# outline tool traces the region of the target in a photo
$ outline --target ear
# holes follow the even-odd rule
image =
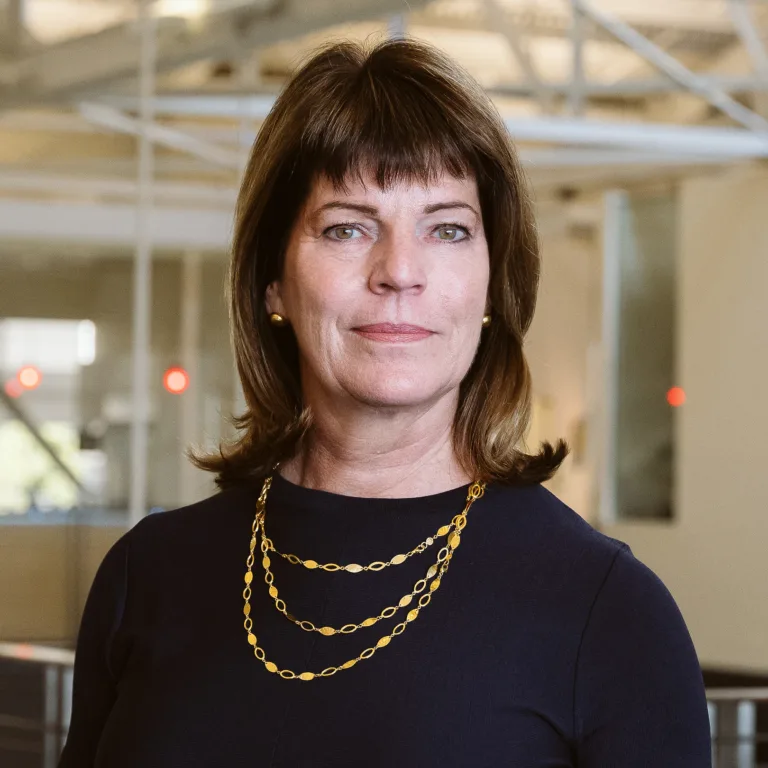
[[[285,317],[285,308],[282,299],[280,281],[274,281],[268,285],[265,294],[265,302],[267,314],[277,313]]]

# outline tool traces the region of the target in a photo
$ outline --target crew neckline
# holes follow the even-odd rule
[[[364,497],[345,495],[323,490],[304,487],[292,482],[276,472],[272,476],[272,483],[269,496],[287,507],[309,511],[329,510],[334,509],[349,511],[376,513],[395,512],[408,509],[431,510],[443,510],[451,506],[457,507],[456,512],[460,512],[465,502],[471,482],[437,493],[423,496],[390,498],[386,497]]]

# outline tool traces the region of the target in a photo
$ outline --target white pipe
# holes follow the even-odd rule
[[[138,150],[138,203],[136,211],[137,233],[134,267],[133,300],[133,315],[132,404],[129,515],[131,528],[146,515],[148,494],[148,473],[150,377],[150,353],[152,240],[151,229],[153,170],[153,148],[148,129],[154,118],[152,107],[155,88],[156,34],[156,21],[152,12],[152,0],[140,0],[139,10],[140,30],[140,114]]]
[[[202,315],[202,299],[201,295],[203,262],[200,252],[192,252],[184,253],[183,259],[181,287],[180,349],[180,361],[189,376],[189,388],[180,396],[180,440],[179,503],[183,505],[190,504],[199,499],[200,470],[196,469],[184,455],[183,451],[200,440],[201,434],[200,430],[202,401],[199,395],[202,389],[200,359],[200,327]]]
[[[604,197],[603,266],[603,303],[601,353],[603,373],[602,396],[603,400],[601,462],[599,488],[599,520],[602,525],[611,525],[617,522],[616,446],[618,418],[618,365],[620,318],[620,269],[622,242],[624,234],[627,206],[627,196],[625,192],[618,190],[607,192]]]
[[[759,157],[768,157],[768,140],[753,132],[737,128],[715,128],[644,123],[625,123],[559,118],[522,118],[508,117],[505,122],[513,138],[518,141],[550,142],[599,146],[617,146],[649,150],[661,153],[679,153],[683,156],[713,153],[734,158]]]
[[[678,153],[682,156],[714,154],[733,158],[768,157],[768,138],[738,128],[720,128],[635,122],[618,122],[552,117],[537,118],[509,116],[504,121],[515,139],[519,141],[529,141],[602,146],[615,146],[648,150],[660,153]],[[241,116],[245,110],[241,105],[250,99],[232,96],[228,97],[164,97],[154,102],[156,106],[167,113],[212,115],[216,114]],[[273,103],[273,97],[248,97],[257,99],[264,117]],[[250,133],[240,130],[239,138],[243,142],[249,143],[254,139]],[[243,161],[232,152],[231,167],[236,167]],[[252,102],[247,111],[254,116],[257,111]],[[224,138],[223,129],[218,129],[217,138]],[[232,131],[232,142],[238,141],[238,134]]]
[[[270,94],[169,94],[158,96],[154,103],[156,114],[175,116],[204,116],[263,119],[274,104],[275,97]],[[632,78],[609,83],[585,80],[582,86],[583,96],[629,97],[641,97],[688,91],[682,84],[665,78]],[[768,91],[768,83],[753,75],[697,75],[706,86],[727,92]],[[488,89],[490,95],[537,96],[539,87],[548,95],[568,95],[571,88],[571,81],[552,81],[546,80],[535,86],[528,81],[496,86]],[[136,99],[129,96],[111,96],[104,99],[104,103],[122,110],[132,110],[136,108]],[[13,118],[13,112],[6,116],[0,116],[0,123]]]
[[[158,96],[154,99],[154,109],[157,114],[176,116],[210,116],[253,119],[264,119],[274,104],[276,96],[269,94],[245,94],[168,95]],[[110,106],[120,109],[131,110],[135,108],[136,99],[129,96],[116,96],[106,99]]]
[[[579,5],[576,0],[572,0],[571,5],[572,12],[570,38],[572,47],[572,70],[570,86],[567,99],[570,114],[575,117],[582,116],[584,108],[584,70],[583,60],[584,40],[584,25],[585,21],[580,11]]]
[[[711,153],[693,154],[685,154],[666,152],[654,152],[638,149],[590,149],[555,147],[539,149],[525,147],[519,151],[520,158],[529,171],[549,169],[635,166],[640,165],[650,168],[677,167],[708,165],[716,165],[734,162],[734,157],[726,153],[716,154]]]
[[[661,154],[680,154],[680,163],[686,163],[689,156],[710,154],[735,158],[768,157],[768,141],[752,132],[737,128],[725,128],[637,122],[621,122],[553,117],[510,117],[504,119],[515,140],[564,144],[577,144],[599,147],[618,147],[649,151]],[[206,139],[249,147],[255,137],[254,131],[242,125],[241,129],[220,127],[204,128],[190,126],[190,131],[198,131]],[[237,152],[231,151],[231,167],[235,167]],[[26,126],[25,130],[32,130],[33,126]],[[242,155],[237,162],[242,163]]]
[[[391,39],[401,39],[405,37],[407,30],[407,21],[405,13],[398,13],[393,15],[389,18],[388,29],[388,34]]]

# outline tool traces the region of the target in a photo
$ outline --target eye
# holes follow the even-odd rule
[[[354,225],[348,224],[337,224],[329,227],[324,230],[323,235],[333,240],[342,241],[346,241],[356,239],[356,236],[361,234]]]
[[[469,238],[470,236],[468,229],[460,225],[454,224],[443,224],[438,227],[436,231],[439,239],[445,242],[458,242]]]

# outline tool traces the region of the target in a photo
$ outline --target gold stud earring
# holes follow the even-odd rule
[[[287,320],[281,315],[277,313],[271,313],[269,317],[271,322],[274,326],[281,327],[287,325]]]
[[[482,323],[482,328],[486,328],[490,326],[492,321],[492,318],[490,314],[487,314],[483,316]]]

